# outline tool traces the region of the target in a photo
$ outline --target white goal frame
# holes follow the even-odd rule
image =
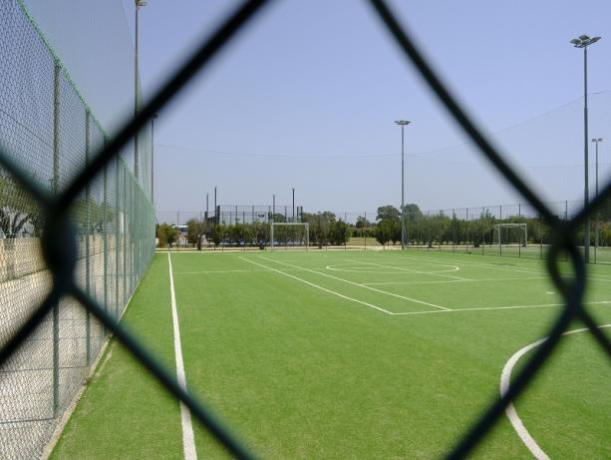
[[[501,236],[502,237],[501,232],[503,228],[523,228],[524,239],[523,243],[519,245],[527,248],[528,240],[528,232],[526,223],[502,223],[493,225],[494,231],[498,238],[498,244],[500,248],[503,244]]]
[[[308,252],[309,244],[309,223],[293,222],[271,222],[270,225],[270,251],[273,251],[274,247],[274,228],[280,226],[300,226],[305,228],[305,248]]]

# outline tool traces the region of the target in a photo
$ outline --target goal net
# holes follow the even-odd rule
[[[273,250],[279,248],[304,248],[307,250],[309,246],[309,223],[278,222],[270,223],[270,249]]]
[[[497,224],[493,226],[494,236],[494,242],[498,246],[500,254],[504,251],[513,251],[518,253],[527,248],[528,236],[527,223],[503,223],[501,224]]]

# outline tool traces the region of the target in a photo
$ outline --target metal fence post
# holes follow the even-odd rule
[[[86,254],[85,258],[86,278],[86,291],[89,296],[91,294],[90,251],[91,214],[90,193],[90,185],[88,181],[85,190],[86,214],[85,241],[85,250]],[[89,365],[91,360],[91,322],[89,310],[86,310],[86,364]],[[89,110],[85,110],[85,160],[86,166],[89,162],[90,146],[90,130],[89,132],[90,115]]]
[[[108,311],[108,238],[108,168],[104,166],[103,175],[103,225],[103,247],[104,279],[104,310]],[[106,336],[106,326],[104,329],[104,333]]]
[[[122,167],[123,185],[122,184],[123,191],[122,221],[123,263],[123,271],[122,275],[123,289],[123,296],[121,304],[125,304],[127,297],[127,235],[128,227],[127,229],[128,222],[126,217],[127,205],[127,167]],[[118,320],[119,314],[119,304],[116,307],[116,317]]]
[[[120,302],[119,291],[120,281],[120,247],[119,243],[120,235],[120,199],[120,163],[118,155],[115,159],[115,239],[115,309],[114,307],[116,317]]]
[[[59,62],[56,61],[54,67],[54,82],[53,105],[53,177],[52,181],[53,193],[59,195],[59,186],[60,174],[59,167],[60,145],[60,76],[61,68]],[[59,402],[59,338],[59,300],[53,307],[52,312],[53,369],[53,417],[58,416]]]
[[[368,229],[368,225],[366,229],[365,227],[367,223],[367,214],[365,211],[364,216],[364,218],[365,220],[363,228],[364,232],[364,240],[365,252],[367,249],[367,243]]]
[[[452,209],[452,228],[453,226],[452,237],[453,241],[452,252],[455,252],[456,248],[456,243],[457,235],[456,230],[457,230],[456,226],[458,225],[458,221],[456,216],[455,209]]]

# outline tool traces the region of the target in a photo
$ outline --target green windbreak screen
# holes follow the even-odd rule
[[[0,1],[0,144],[3,154],[23,168],[29,178],[52,196],[62,193],[105,142],[107,136],[65,70],[19,1]],[[0,458],[35,458],[40,456],[62,416],[80,389],[105,341],[107,330],[72,297],[64,296],[57,302],[32,334],[0,368]],[[151,201],[151,152],[150,129],[142,129],[139,137],[140,181],[119,154],[92,180],[72,203],[69,214],[75,229],[77,246],[74,282],[115,317],[120,317],[154,252],[154,219]],[[51,291],[52,277],[41,251],[41,239],[45,223],[44,210],[4,167],[0,167],[0,343],[5,344]]]

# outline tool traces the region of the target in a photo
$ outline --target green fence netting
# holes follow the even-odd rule
[[[0,80],[0,162],[3,166],[1,181],[3,239],[0,305],[2,312],[0,363],[2,375],[1,436],[2,457],[34,457],[83,379],[99,349],[105,329],[109,331],[175,396],[187,406],[194,418],[237,458],[255,457],[212,414],[204,404],[179,386],[173,373],[166,370],[117,320],[152,255],[154,222],[148,184],[142,185],[142,173],[133,175],[122,159],[122,150],[137,133],[147,129],[148,123],[197,73],[203,69],[263,6],[272,2],[261,0],[244,1],[199,47],[181,69],[169,78],[165,86],[111,138],[105,138],[66,74],[16,0],[7,0],[0,5]],[[396,43],[442,105],[483,155],[529,204],[551,231],[547,260],[549,274],[567,303],[549,329],[548,338],[532,355],[503,396],[494,400],[454,446],[448,446],[448,458],[464,458],[486,435],[503,414],[505,407],[523,392],[559,343],[561,336],[573,320],[580,319],[611,358],[611,343],[600,331],[583,305],[586,275],[584,260],[576,246],[576,231],[611,195],[611,184],[607,184],[598,197],[568,220],[560,220],[505,160],[455,100],[383,0],[369,0],[375,14],[384,23]],[[557,261],[566,254],[573,265],[573,279],[562,278]]]
[[[0,147],[4,158],[20,166],[26,179],[34,184],[50,200],[62,193],[109,138],[79,93],[68,73],[20,1],[0,2]],[[40,455],[65,411],[79,391],[106,339],[107,329],[72,297],[66,296],[55,302],[51,312],[44,316],[35,330],[10,358],[5,358],[0,369],[0,458],[36,458]],[[133,147],[127,146],[106,165],[101,173],[81,189],[70,205],[68,214],[73,225],[75,244],[73,282],[99,304],[114,318],[119,318],[154,252],[154,218],[151,200],[151,152],[150,129],[140,131],[139,152],[140,156],[139,181],[123,159],[123,152]],[[53,276],[40,250],[48,209],[20,185],[16,177],[7,168],[0,169],[0,342],[5,345],[28,317],[53,289]]]

